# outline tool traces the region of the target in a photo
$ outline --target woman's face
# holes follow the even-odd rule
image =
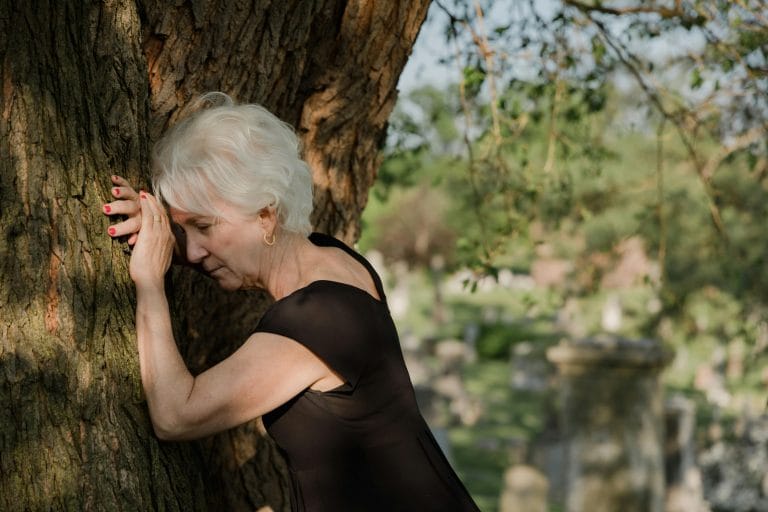
[[[189,262],[198,265],[224,289],[233,290],[258,286],[258,262],[263,232],[257,219],[245,217],[224,202],[216,204],[216,208],[223,214],[218,217],[195,214],[171,208],[170,213],[173,220],[184,232],[186,257]]]

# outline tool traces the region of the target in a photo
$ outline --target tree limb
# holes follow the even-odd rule
[[[612,38],[605,27],[600,21],[588,16],[598,29],[603,39],[614,51],[619,59],[635,78],[640,86],[664,118],[670,121],[676,129],[691,159],[707,198],[708,207],[713,224],[719,235],[728,243],[729,239],[719,210],[714,199],[714,193],[710,181],[704,174],[704,165],[701,161],[700,157],[694,146],[693,142],[688,136],[681,116],[666,109],[658,93],[649,86],[638,69],[631,63],[626,55],[627,51],[621,44]]]
[[[657,14],[666,19],[685,16],[681,4],[681,0],[676,0],[674,8],[652,5],[643,5],[631,7],[624,7],[618,8],[608,7],[601,4],[596,5],[587,3],[577,0],[564,0],[564,4],[574,7],[586,13],[596,12],[618,16],[629,14],[638,14],[642,13]]]

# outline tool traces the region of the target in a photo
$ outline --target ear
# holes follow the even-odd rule
[[[259,224],[263,230],[267,233],[272,234],[274,233],[278,224],[277,219],[276,209],[272,206],[268,206],[261,209],[258,213],[257,217]]]

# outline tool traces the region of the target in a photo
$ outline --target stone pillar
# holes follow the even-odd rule
[[[547,512],[548,508],[547,503],[548,482],[545,476],[536,469],[525,465],[516,465],[506,471],[504,477],[504,487],[500,500],[499,512]]]
[[[666,401],[665,412],[665,465],[666,499],[665,512],[709,512],[709,507],[704,500],[701,473],[695,462],[695,403],[681,395],[674,395]]]
[[[548,350],[547,358],[558,367],[562,421],[566,446],[564,469],[566,512],[612,511],[633,512],[662,512],[664,507],[663,401],[659,377],[660,371],[671,358],[654,340],[626,340],[612,335],[562,343]]]

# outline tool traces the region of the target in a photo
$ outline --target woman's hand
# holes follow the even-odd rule
[[[137,287],[150,286],[163,286],[164,277],[170,266],[175,246],[175,238],[171,230],[170,221],[165,210],[155,197],[148,193],[142,191],[139,195],[139,200],[141,223],[137,233],[135,233],[136,239],[130,262],[130,275]]]
[[[138,233],[141,227],[142,220],[139,195],[123,177],[113,175],[111,178],[113,185],[111,192],[117,200],[103,205],[103,211],[107,216],[119,215],[123,215],[128,218],[109,227],[108,232],[111,237],[115,238],[128,235],[128,244],[132,246],[136,243]]]

